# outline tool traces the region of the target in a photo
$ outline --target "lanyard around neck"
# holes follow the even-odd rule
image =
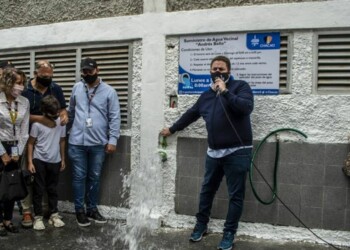
[[[88,88],[86,84],[84,84],[86,92],[86,95],[88,99],[88,113],[90,117],[90,110],[91,102],[96,93],[97,90],[100,85],[100,82],[94,89],[92,93],[89,96],[89,93]]]
[[[13,131],[14,141],[16,137],[16,126],[15,126],[18,114],[18,102],[16,101],[14,101],[15,105],[14,111],[12,108],[9,102],[5,102],[7,103],[7,107],[9,112],[10,119],[13,126]]]

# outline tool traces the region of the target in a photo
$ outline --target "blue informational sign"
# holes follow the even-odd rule
[[[247,41],[247,48],[251,50],[273,50],[280,49],[280,33],[276,32],[271,32],[273,33],[248,33],[246,43]]]
[[[189,94],[187,93],[194,94],[201,94],[201,93],[209,88],[211,83],[210,75],[194,74],[185,70],[180,66],[179,67],[179,81],[178,94]]]
[[[216,56],[223,55],[229,58],[231,62],[231,77],[248,82],[256,95],[277,95],[279,92],[279,70],[280,34],[276,32],[268,33],[227,34],[221,35],[191,36],[180,37],[179,81],[178,88],[178,94],[200,94],[211,86],[210,69],[210,62]]]

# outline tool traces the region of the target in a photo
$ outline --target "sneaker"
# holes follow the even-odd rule
[[[52,213],[49,220],[49,224],[52,225],[57,228],[65,226],[65,223],[61,220],[61,216],[57,213],[53,213],[53,215]]]
[[[195,228],[194,228],[192,233],[190,237],[190,241],[195,242],[197,242],[201,240],[203,236],[207,233],[207,225],[201,224],[196,223]]]
[[[33,226],[33,221],[31,212],[24,212],[23,215],[22,219],[21,224],[23,228],[32,228]]]
[[[76,215],[77,222],[79,226],[84,227],[90,226],[91,224],[87,217],[86,216],[84,212],[77,212]]]
[[[36,230],[44,230],[45,228],[45,226],[43,222],[43,216],[35,216],[34,219],[33,229]]]
[[[102,224],[107,222],[107,220],[100,214],[98,210],[94,210],[92,211],[88,211],[87,214],[86,214],[89,220],[94,220],[96,224],[97,223],[98,223]]]
[[[217,248],[217,249],[222,250],[231,250],[234,244],[233,242],[234,238],[234,233],[227,231],[229,232],[224,232],[223,237],[218,247]]]

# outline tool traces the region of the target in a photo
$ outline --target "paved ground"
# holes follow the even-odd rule
[[[75,221],[75,215],[64,213],[63,215],[66,226],[58,229],[46,224],[47,228],[43,231],[36,231],[32,229],[21,229],[20,234],[9,234],[8,236],[0,238],[0,250],[27,250],[31,249],[44,250],[67,250],[100,249],[127,250],[130,246],[124,244],[123,240],[118,239],[118,236],[123,239],[121,228],[126,227],[121,221],[111,221],[103,225],[97,225],[93,223],[90,227],[84,228],[79,227]],[[140,249],[151,250],[161,249],[168,250],[188,249],[191,250],[214,250],[221,238],[221,234],[209,234],[200,242],[196,243],[192,243],[187,240],[191,230],[184,230],[162,229],[151,234],[145,235],[144,239],[139,243],[137,249],[135,246],[132,250]],[[333,249],[330,247],[306,243],[282,243],[248,237],[238,237],[236,240],[235,250],[246,250],[250,249],[269,250],[292,250],[296,249],[301,250],[328,250]],[[17,215],[14,220],[15,223],[19,223],[19,216]],[[345,250],[350,248],[341,248]]]

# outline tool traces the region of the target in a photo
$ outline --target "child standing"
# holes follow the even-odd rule
[[[54,227],[63,227],[65,224],[58,213],[57,204],[58,201],[57,188],[59,177],[59,172],[65,170],[65,137],[66,127],[60,125],[60,120],[59,116],[60,104],[54,96],[50,95],[43,98],[41,102],[41,111],[46,117],[55,121],[56,122],[56,126],[52,128],[47,127],[39,123],[33,123],[31,128],[30,135],[28,142],[28,170],[34,174],[33,195],[33,204],[35,216],[33,229],[38,230],[44,230],[45,226],[43,220],[42,200],[45,189],[46,189],[48,196],[49,211],[51,214],[49,221]]]

